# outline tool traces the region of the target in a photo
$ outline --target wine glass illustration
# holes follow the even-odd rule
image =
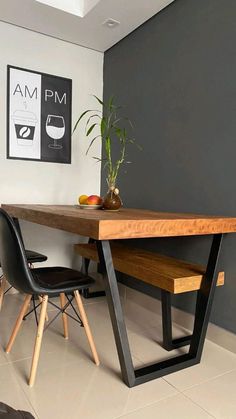
[[[65,121],[63,116],[53,115],[49,115],[47,116],[46,125],[46,131],[48,136],[54,140],[53,143],[48,145],[49,148],[56,149],[61,149],[64,147],[56,142],[61,139],[62,139],[65,133]]]

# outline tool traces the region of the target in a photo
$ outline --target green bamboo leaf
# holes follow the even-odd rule
[[[116,134],[118,137],[122,137],[122,130],[120,128],[116,128],[115,130]]]
[[[99,104],[102,105],[103,109],[94,111],[90,110],[83,112],[83,113],[78,120],[73,131],[74,132],[80,121],[86,114],[90,112],[86,119],[86,123],[85,134],[89,141],[89,144],[86,155],[98,137],[104,143],[104,157],[98,157],[94,156],[93,158],[96,162],[101,163],[103,170],[106,168],[106,178],[109,184],[115,184],[117,178],[122,165],[132,163],[128,159],[126,147],[129,143],[136,145],[139,150],[142,150],[142,147],[136,143],[134,138],[128,138],[128,132],[133,126],[132,122],[127,118],[121,116],[119,110],[123,107],[119,106],[116,106],[114,96],[109,97],[108,101],[104,102],[98,97],[94,95],[94,97]],[[91,140],[90,135],[93,131],[96,125],[100,128],[100,134],[95,137]],[[114,151],[114,155],[113,156],[112,143],[117,143],[119,149]]]
[[[109,109],[111,110],[113,106],[114,95],[113,95],[109,98],[108,105]]]
[[[103,170],[108,166],[109,162],[107,160],[106,162],[103,166]]]
[[[73,130],[72,134],[74,133],[77,128],[78,125],[81,120],[86,114],[90,112],[94,112],[94,110],[87,110],[81,114],[76,123]]]
[[[107,156],[109,156],[111,152],[111,141],[110,137],[106,137],[106,142],[105,144]]]
[[[112,108],[116,110],[116,111],[124,108],[121,106],[112,105]]]
[[[122,118],[118,118],[114,120],[112,124],[113,129],[114,128],[118,128],[116,126],[116,124],[122,120]]]
[[[85,131],[87,128],[87,127],[92,119],[96,117],[99,117],[97,118],[101,119],[101,116],[97,114],[94,114],[90,116],[87,121]]]
[[[88,130],[87,129],[86,136],[89,136],[91,132],[92,132],[96,125],[97,125],[99,124],[96,123],[92,124]]]
[[[105,106],[103,101],[100,99],[95,95],[93,95],[99,103],[103,106]]]
[[[132,123],[129,118],[125,118],[126,121],[128,122],[132,129],[134,129],[134,127]]]
[[[105,132],[107,126],[106,119],[104,116],[101,121],[101,133],[102,137],[104,136]]]
[[[87,155],[92,145],[97,138],[101,136],[99,135],[98,135],[92,139],[86,152],[86,156]]]
[[[100,158],[93,156],[95,157],[91,157],[94,159],[100,162],[107,161],[107,159],[105,158]]]

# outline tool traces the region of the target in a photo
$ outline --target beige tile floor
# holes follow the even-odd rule
[[[4,349],[22,299],[21,295],[8,295],[5,299],[0,318],[0,400],[5,402],[16,408],[30,411],[36,418],[45,419],[112,419],[116,418],[139,419],[202,419],[206,418],[229,419],[236,419],[236,355],[206,340],[202,363],[197,366],[178,372],[131,389],[127,388],[120,379],[119,365],[105,298],[85,301],[86,309],[94,335],[101,361],[100,368],[93,364],[83,329],[76,323],[69,319],[70,337],[68,341],[62,337],[61,317],[57,319],[50,329],[45,332],[36,382],[34,388],[29,388],[26,381],[30,366],[35,330],[35,324],[33,316],[25,322],[10,355],[4,354]],[[134,365],[138,366],[159,359],[163,359],[169,355],[160,347],[161,335],[161,319],[158,313],[154,315],[130,300],[124,299],[123,304]],[[174,335],[181,335],[186,331],[174,324]],[[54,310],[49,310],[49,318],[54,314]],[[178,353],[184,352],[182,348]]]

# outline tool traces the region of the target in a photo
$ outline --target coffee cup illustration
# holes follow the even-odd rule
[[[21,110],[16,110],[12,116],[13,121],[15,128],[16,136],[18,144],[21,145],[32,146],[33,144],[34,137],[36,124],[37,124],[37,120],[36,115],[32,112]]]

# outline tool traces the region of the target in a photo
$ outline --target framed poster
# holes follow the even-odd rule
[[[65,78],[7,65],[7,99],[8,103],[7,122],[7,158],[12,159],[19,159],[71,164],[71,108],[72,80]]]

